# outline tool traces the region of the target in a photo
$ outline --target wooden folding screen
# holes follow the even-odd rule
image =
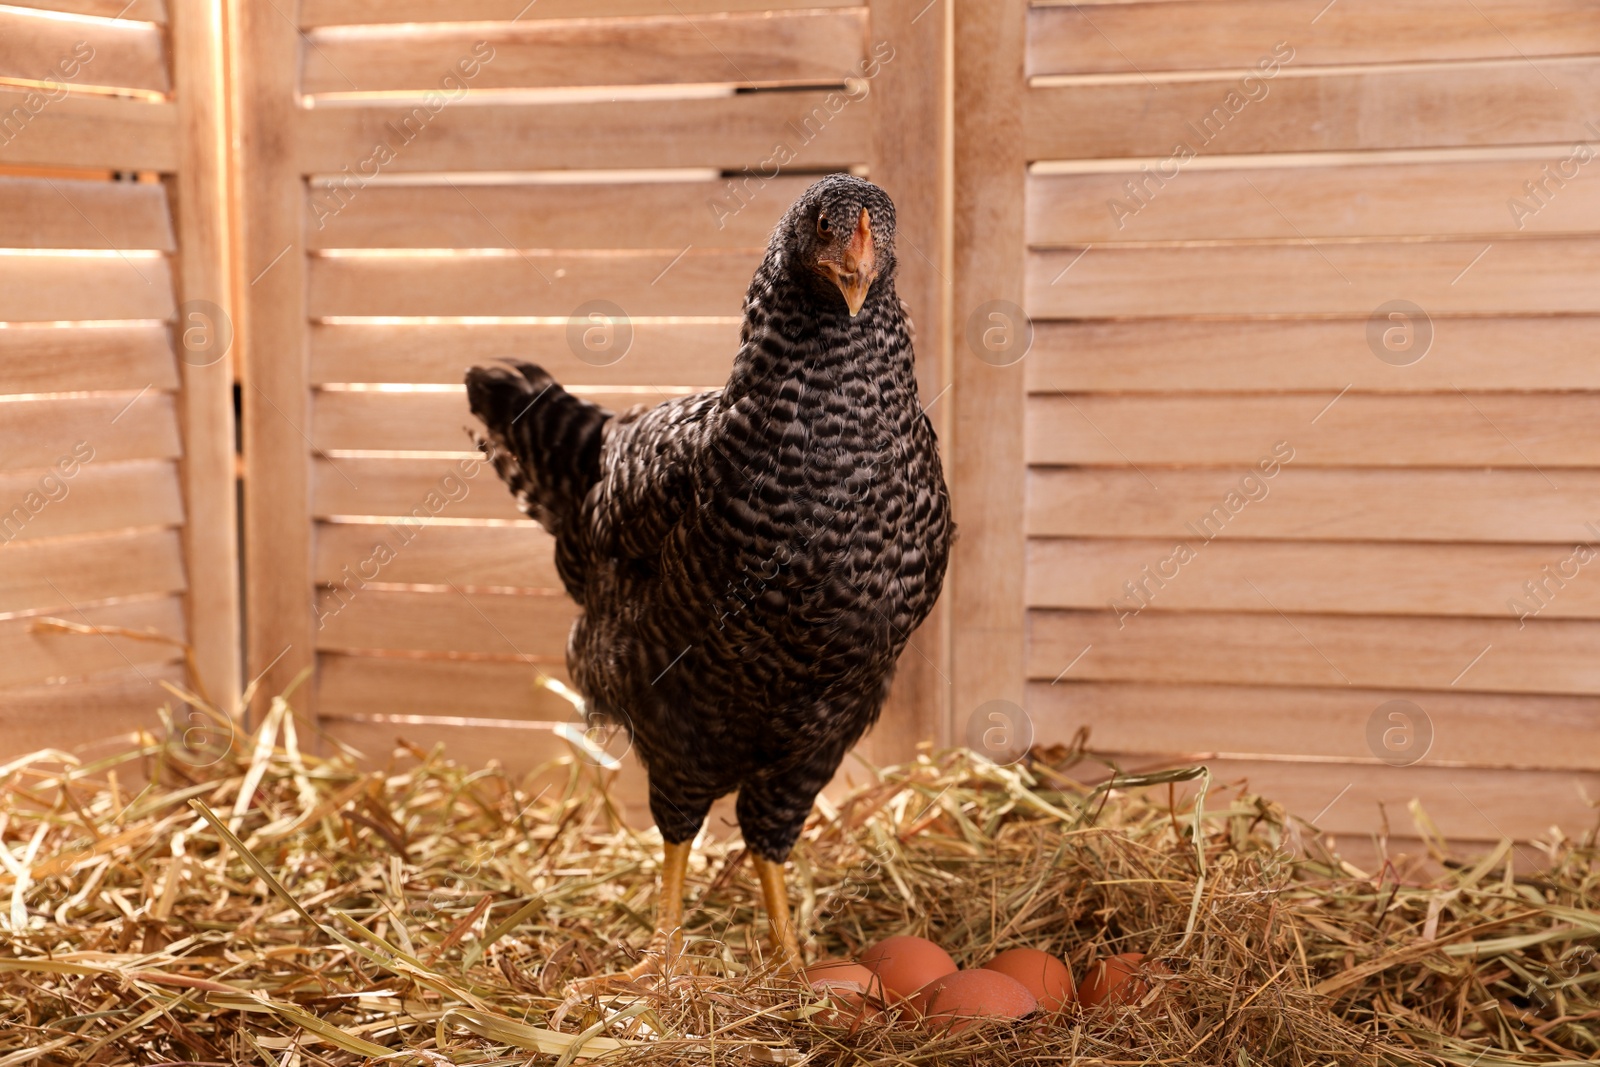
[[[44,746],[67,747],[155,721],[154,709],[171,698],[156,684],[163,679],[201,685],[222,700],[239,691],[239,657],[229,308],[222,201],[222,86],[220,4],[182,3],[169,14],[160,2],[26,1],[0,9],[0,718],[6,755]],[[186,677],[181,647],[176,644],[61,632],[40,626],[44,620],[154,631],[194,646],[199,677]]]
[[[1204,756],[1222,777],[1236,777],[1335,830],[1375,830],[1383,803],[1395,834],[1412,834],[1409,799],[1462,839],[1588,830],[1600,792],[1600,576],[1591,544],[1600,538],[1600,376],[1592,352],[1600,331],[1600,187],[1590,175],[1600,143],[1600,21],[1591,5],[1287,0],[957,5],[955,463],[968,526],[955,592],[956,715],[988,698],[1024,699],[1042,739],[1062,739],[1081,723],[1131,768]],[[995,299],[1026,307],[1033,345],[1021,361],[996,368],[960,346],[963,317]],[[1023,615],[990,596],[1026,598],[1026,642],[1015,640]]]
[[[736,348],[741,299],[774,220],[817,174],[847,166],[884,183],[899,203],[904,293],[915,313],[928,399],[942,389],[944,246],[940,229],[944,15],[910,3],[571,2],[442,4],[323,0],[278,5],[240,0],[237,8],[249,355],[244,390],[249,659],[271,693],[312,665],[316,675],[297,698],[332,735],[382,757],[398,733],[418,743],[447,740],[457,755],[527,766],[558,750],[547,725],[574,717],[537,679],[564,676],[565,635],[574,611],[553,575],[549,544],[470,449],[462,374],[472,363],[511,357],[538,361],[580,394],[623,407],[722,383]],[[940,629],[919,633],[882,738],[901,753],[942,729],[944,692]]]
[[[0,454],[0,699],[14,748],[78,738],[143,718],[179,665],[171,645],[41,631],[41,616],[154,629],[194,644],[204,685],[219,695],[238,688],[229,365],[242,358],[249,673],[271,694],[314,666],[296,700],[330,733],[382,755],[395,733],[526,764],[551,751],[548,725],[571,714],[534,680],[559,676],[570,607],[555,587],[545,542],[468,450],[462,370],[507,355],[539,360],[580,391],[620,406],[719,383],[732,356],[741,295],[773,219],[815,174],[846,166],[883,183],[901,206],[903,291],[916,318],[926,397],[943,434],[961,534],[942,617],[917,636],[877,744],[887,757],[919,739],[962,740],[974,715],[997,699],[1025,707],[1039,741],[1063,740],[1081,724],[1129,767],[1200,758],[1342,831],[1376,827],[1380,801],[1403,834],[1412,796],[1459,838],[1583,830],[1599,790],[1596,540],[1594,288],[1597,21],[1588,6],[1232,0],[1051,4],[556,0],[232,2],[227,77],[213,5],[58,0],[0,11]],[[232,214],[221,204],[224,105],[235,111],[240,168]],[[237,267],[226,270],[230,219],[241,231]]]

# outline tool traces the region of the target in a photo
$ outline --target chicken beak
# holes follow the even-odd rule
[[[856,316],[864,304],[869,290],[877,275],[874,246],[870,226],[870,218],[867,209],[863,208],[849,243],[844,251],[842,269],[835,271],[834,279],[844,298],[852,318]]]

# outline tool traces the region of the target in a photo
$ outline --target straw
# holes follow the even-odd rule
[[[849,957],[890,934],[931,935],[967,967],[1023,944],[1059,954],[1079,976],[1108,953],[1138,951],[1162,962],[1139,1005],[1067,1011],[945,1034],[896,1009],[865,1023],[768,968],[758,891],[737,840],[705,841],[690,871],[685,955],[669,980],[641,984],[573,1011],[560,1033],[546,1025],[572,979],[626,968],[649,941],[660,837],[623,825],[605,788],[612,776],[576,754],[514,779],[497,766],[471,769],[402,741],[375,771],[342,752],[323,759],[299,748],[308,727],[280,697],[252,735],[206,701],[179,693],[227,723],[234,743],[198,766],[177,725],[161,736],[139,731],[94,763],[53,749],[0,765],[0,1064],[225,1064],[336,1067],[381,1061],[410,1064],[834,1064],[933,1067],[961,1064],[1453,1064],[1486,1067],[1581,1061],[1600,1056],[1600,936],[1594,834],[1541,841],[1544,866],[1518,865],[1508,842],[1474,862],[1458,862],[1419,806],[1412,814],[1436,858],[1435,875],[1363,874],[1336,854],[1319,830],[1201,767],[1126,776],[1088,751],[1085,737],[1004,768],[962,751],[924,752],[910,764],[873,770],[848,796],[820,802],[792,858],[791,879],[807,958]]]

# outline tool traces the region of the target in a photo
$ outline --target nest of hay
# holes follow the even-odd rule
[[[137,735],[116,755],[90,763],[48,751],[0,768],[0,1067],[29,1063],[339,1065],[381,1060],[431,1064],[885,1064],[1457,1064],[1483,1067],[1588,1060],[1600,1053],[1594,841],[1550,843],[1541,870],[1514,870],[1509,845],[1420,885],[1357,870],[1330,852],[1316,833],[1259,796],[1223,797],[1200,768],[1082,785],[1106,773],[1080,749],[1035,752],[1024,765],[1003,768],[954,751],[879,772],[839,805],[821,803],[794,855],[791,874],[808,957],[847,956],[892,933],[932,935],[966,966],[1016,944],[1058,952],[1080,976],[1094,957],[1141,950],[1169,965],[1138,1005],[1082,1010],[942,1034],[911,1023],[831,1026],[828,1005],[764,967],[758,892],[736,842],[710,842],[697,852],[689,884],[687,957],[672,980],[573,1016],[560,1034],[544,1025],[570,979],[628,965],[649,937],[660,839],[623,824],[597,768],[573,758],[514,781],[498,768],[470,769],[403,743],[382,771],[302,752],[289,706],[279,699],[258,729],[201,767],[179,739]]]

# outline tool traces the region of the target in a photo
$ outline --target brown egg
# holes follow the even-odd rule
[[[906,1000],[933,980],[958,971],[957,965],[945,950],[928,939],[912,936],[899,936],[886,939],[862,953],[860,963],[878,975],[890,1000]]]
[[[833,960],[820,962],[806,969],[805,980],[816,991],[840,1006],[839,1010],[827,1009],[814,1018],[827,1025],[850,1026],[852,1030],[862,1022],[878,1018],[882,1013],[881,1006],[885,1000],[882,983],[873,971],[852,961]]]
[[[922,1014],[925,1025],[935,1028],[949,1027],[951,1033],[958,1033],[982,1019],[1019,1019],[1038,1009],[1038,1001],[1020,982],[998,971],[981,968],[961,971],[936,979],[917,994],[912,1006]]]
[[[1077,998],[1071,970],[1065,962],[1041,950],[1023,947],[1006,950],[984,965],[984,969],[995,971],[1015,979],[1034,996],[1040,1008],[1048,1012],[1058,1012]]]
[[[1122,953],[1096,962],[1090,966],[1077,990],[1078,1002],[1086,1008],[1102,1004],[1119,1005],[1133,1004],[1143,999],[1150,987],[1145,974],[1170,975],[1170,969],[1158,962],[1145,963],[1145,953]]]

